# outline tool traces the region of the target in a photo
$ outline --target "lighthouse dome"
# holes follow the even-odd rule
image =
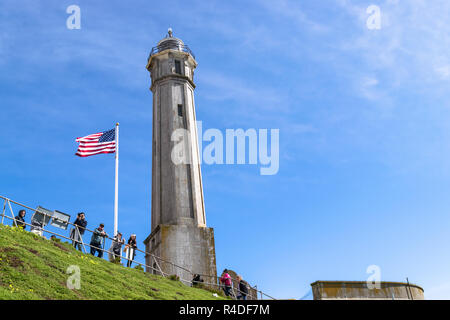
[[[175,37],[173,37],[173,33],[171,28],[169,28],[166,37],[159,41],[157,45],[159,47],[165,47],[168,49],[178,49],[179,47],[184,45],[183,41],[182,40]]]
[[[156,47],[153,47],[151,52],[149,58],[153,55],[166,50],[176,50],[184,52],[191,54],[194,59],[195,59],[195,57],[193,53],[189,48],[181,39],[174,37],[173,38],[173,33],[171,27],[170,29],[169,27],[167,36],[159,41]]]

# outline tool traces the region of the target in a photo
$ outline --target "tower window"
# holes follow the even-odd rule
[[[175,60],[175,73],[180,74],[181,74],[181,64],[179,60]]]
[[[182,105],[180,104],[178,104],[178,116],[182,117],[183,115]]]

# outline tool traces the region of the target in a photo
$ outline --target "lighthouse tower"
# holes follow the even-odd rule
[[[175,274],[188,281],[192,280],[192,274],[173,265],[177,265],[203,276],[205,281],[215,283],[217,274],[215,254],[214,233],[212,228],[207,228],[204,204],[201,171],[199,161],[199,154],[194,97],[194,70],[197,65],[193,52],[179,39],[174,37],[170,28],[168,34],[151,51],[146,68],[151,74],[151,89],[153,96],[152,185],[151,220],[151,233],[144,242],[147,250],[146,263],[153,268],[147,271],[156,273],[160,270],[167,274]],[[181,154],[182,160],[177,159]]]

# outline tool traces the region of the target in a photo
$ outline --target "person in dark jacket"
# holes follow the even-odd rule
[[[91,245],[90,252],[91,254],[95,256],[95,253],[98,252],[98,257],[102,259],[103,253],[102,245],[105,239],[105,237],[108,237],[107,233],[104,230],[104,224],[100,223],[99,227],[95,229],[91,238],[90,247]]]
[[[193,287],[197,286],[202,283],[204,282],[204,281],[199,274],[194,274],[192,281],[192,285]]]
[[[242,278],[242,276],[238,275],[237,278],[239,285],[239,293],[237,297],[237,299],[239,299],[246,300],[246,299],[248,292],[248,288],[247,284]]]
[[[84,234],[86,226],[87,226],[87,221],[85,218],[85,213],[83,212],[79,212],[81,213],[78,213],[77,217],[74,223],[75,227],[72,230],[70,238],[72,239],[74,248],[79,248],[77,249],[81,251],[81,247],[82,235]]]
[[[16,216],[14,221],[13,222],[13,226],[16,226],[20,228],[25,229],[26,228],[25,219],[26,211],[22,209],[22,210],[19,211],[17,216]]]
[[[135,234],[132,234],[129,239],[125,248],[127,250],[127,254],[126,258],[128,259],[127,262],[127,267],[131,267],[132,261],[134,258],[136,254],[137,245],[136,236]]]

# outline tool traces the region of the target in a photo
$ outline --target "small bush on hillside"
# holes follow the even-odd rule
[[[178,275],[172,275],[168,276],[168,279],[171,280],[176,281],[180,281],[180,279]]]
[[[142,271],[144,271],[143,267],[139,264],[140,265],[136,265],[134,268],[134,269]]]
[[[118,265],[122,264],[121,263],[121,257],[117,256],[115,256],[114,260],[111,262]]]
[[[49,238],[53,241],[59,243],[61,243],[61,239],[57,238],[57,237],[53,235]]]

